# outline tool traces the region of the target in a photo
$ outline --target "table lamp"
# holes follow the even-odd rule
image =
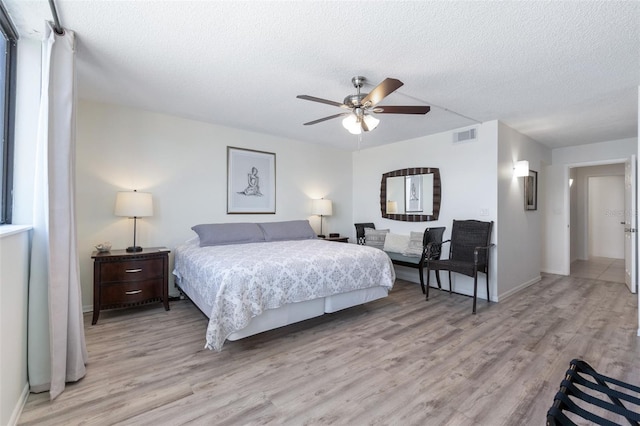
[[[321,199],[317,199],[312,201],[312,214],[320,216],[320,224],[321,226],[320,231],[319,238],[325,238],[322,232],[322,220],[324,216],[328,216],[332,215],[332,204],[331,200]]]
[[[133,245],[126,249],[127,252],[138,252],[142,251],[142,247],[136,245],[136,234],[137,218],[142,217],[148,217],[153,215],[152,195],[149,193],[139,192],[135,191],[122,191],[117,193],[114,214],[118,216],[133,218],[134,222]]]

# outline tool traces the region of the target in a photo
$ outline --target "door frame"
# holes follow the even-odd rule
[[[571,232],[571,225],[570,220],[571,216],[570,191],[568,181],[570,174],[570,169],[575,168],[617,164],[625,165],[628,158],[621,158],[619,159],[614,159],[595,161],[572,163],[568,163],[564,165],[564,175],[566,184],[563,191],[564,197],[565,214],[566,232],[562,234],[564,239],[563,243],[565,254],[563,261],[564,263],[562,269],[566,271],[568,276],[570,274],[571,254],[571,242],[570,238]],[[639,329],[639,336],[640,334],[640,327]]]

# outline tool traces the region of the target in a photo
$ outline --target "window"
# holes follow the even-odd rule
[[[13,167],[14,133],[16,86],[16,69],[17,33],[3,6],[0,2],[0,30],[1,34],[0,41],[0,123],[1,151],[2,157],[0,163],[0,187],[1,191],[0,208],[0,224],[11,223],[13,199]]]

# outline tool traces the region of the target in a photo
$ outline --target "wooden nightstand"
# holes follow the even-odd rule
[[[154,302],[163,302],[166,311],[170,309],[168,299],[168,255],[170,251],[162,246],[154,248],[145,248],[142,252],[130,253],[125,250],[114,250],[105,253],[93,252],[92,257],[94,261],[94,304],[92,325],[96,325],[101,309],[107,309],[138,305]]]
[[[348,243],[349,238],[347,237],[325,237],[324,240],[329,241],[337,242]]]

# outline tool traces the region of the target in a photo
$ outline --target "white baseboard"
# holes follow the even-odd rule
[[[18,401],[17,401],[16,405],[8,422],[8,426],[12,426],[16,425],[22,412],[27,400],[29,393],[29,383],[27,382]]]
[[[569,276],[563,272],[565,271],[561,271],[544,269],[540,271],[548,274],[560,275],[565,276]]]
[[[417,269],[402,268],[398,268],[397,265],[394,265],[396,274],[396,278],[398,278],[406,281],[413,282],[419,284],[419,277]],[[424,278],[426,283],[426,272]]]
[[[496,300],[497,301],[499,300],[498,299],[502,301],[512,295],[536,283],[541,281],[541,276],[538,276],[534,278],[533,279],[521,284],[518,286],[500,295],[499,296]]]

